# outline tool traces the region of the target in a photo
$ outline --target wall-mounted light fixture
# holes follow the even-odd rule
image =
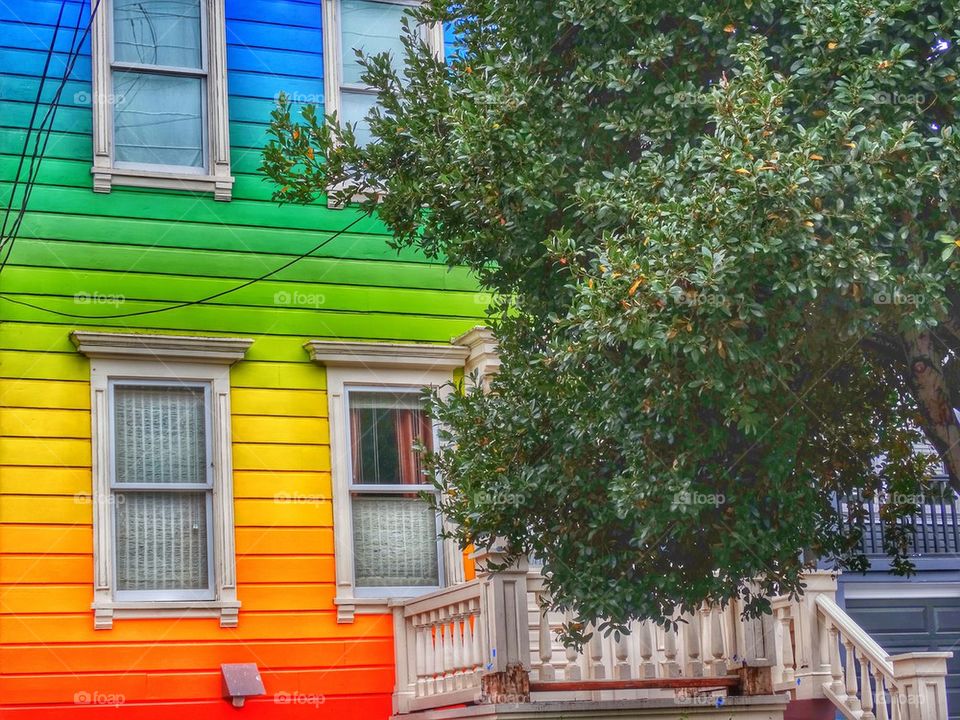
[[[265,688],[257,665],[253,663],[235,663],[231,664],[221,664],[223,696],[231,700],[232,706],[239,708],[243,706],[247,697],[265,695]]]

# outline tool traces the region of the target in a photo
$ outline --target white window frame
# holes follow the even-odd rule
[[[109,193],[115,185],[207,192],[212,192],[216,200],[227,201],[231,199],[234,180],[231,176],[226,61],[225,16],[225,0],[201,0],[201,41],[202,69],[195,70],[114,62],[113,27],[113,0],[100,0],[91,27],[93,138],[94,157],[92,170],[94,191]],[[142,69],[182,77],[196,77],[202,79],[205,89],[202,108],[204,119],[204,168],[197,168],[116,162],[114,155],[114,101],[112,74],[114,69]],[[94,7],[99,0],[90,0]]]
[[[116,438],[115,393],[117,387],[142,386],[201,388],[204,392],[204,412],[206,480],[203,486],[196,484],[174,486],[151,484],[150,492],[204,492],[205,502],[207,537],[207,565],[208,587],[202,590],[153,591],[149,590],[119,590],[115,562],[112,581],[116,589],[114,594],[117,601],[157,601],[216,600],[213,531],[215,524],[213,508],[214,468],[213,462],[214,454],[213,439],[216,431],[213,425],[212,389],[210,382],[176,378],[172,380],[142,377],[134,378],[112,375],[107,377],[108,448],[107,452],[110,493],[107,507],[110,511],[111,541],[113,548],[117,546],[116,512],[118,503],[116,499],[117,494],[147,491],[146,487],[116,482]]]
[[[336,114],[340,120],[342,105],[341,89],[345,89],[356,92],[374,92],[370,87],[362,84],[344,84],[342,80],[342,66],[343,56],[340,0],[322,0],[322,18],[324,65],[324,115]],[[444,51],[443,27],[438,23],[422,29],[425,42],[438,58],[442,58]],[[366,0],[387,5],[400,5],[410,7],[416,7],[421,4],[420,0]],[[341,208],[331,197],[328,202],[329,208]]]
[[[439,513],[436,518],[438,571],[438,584],[434,586],[391,586],[369,587],[354,586],[355,596],[359,598],[406,597],[413,597],[445,587],[445,569],[443,540],[438,536],[443,527]],[[430,484],[407,485],[393,484],[386,485],[360,484],[354,482],[351,427],[349,421],[346,423],[347,445],[346,471],[348,483],[348,494],[351,505],[350,523],[352,539],[352,505],[354,494],[400,494],[425,492],[436,494],[436,489]],[[354,393],[401,393],[419,396],[426,385],[389,384],[367,385],[345,382],[343,388],[344,418],[350,418],[350,396]],[[437,427],[434,422],[432,429],[434,447],[437,447],[438,438]]]
[[[454,370],[463,368],[470,349],[457,345],[432,345],[323,341],[310,341],[306,347],[313,361],[325,365],[330,434],[333,495],[337,617],[339,623],[353,623],[356,614],[379,614],[388,612],[391,599],[429,593],[437,588],[358,588],[355,584],[352,515],[352,481],[348,405],[349,391],[419,391],[427,387],[445,387],[452,381]],[[452,540],[440,540],[440,582],[446,586],[463,583],[462,550]]]
[[[94,629],[111,629],[115,618],[130,617],[218,617],[221,627],[237,627],[240,604],[236,586],[233,492],[230,423],[230,366],[242,358],[253,341],[242,338],[216,338],[75,331],[71,337],[78,350],[91,359],[92,487],[94,554]],[[208,437],[211,468],[211,522],[208,527],[211,591],[174,593],[118,592],[116,587],[112,476],[113,468],[113,415],[112,388],[116,383],[205,385],[210,399],[207,409],[210,426]]]

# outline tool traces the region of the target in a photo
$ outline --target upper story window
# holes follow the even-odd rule
[[[366,116],[376,104],[376,92],[361,81],[363,70],[355,54],[358,49],[368,56],[385,52],[389,53],[395,69],[402,72],[404,51],[401,41],[402,19],[406,9],[419,3],[409,0],[324,0],[324,23],[325,114],[336,114],[341,122],[355,124],[357,139],[362,145],[372,140]],[[424,39],[437,54],[442,53],[442,29],[438,27],[421,28]]]
[[[211,191],[222,201],[230,198],[233,180],[230,176],[224,29],[224,0],[101,0],[93,25],[94,190],[109,192],[113,185],[125,185]]]

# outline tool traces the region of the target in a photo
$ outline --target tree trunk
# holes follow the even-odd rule
[[[908,357],[908,380],[924,420],[923,431],[942,459],[951,485],[956,492],[960,493],[960,423],[957,419],[950,387],[943,373],[939,357],[935,353],[933,339],[929,331],[915,331],[904,334],[904,339]]]

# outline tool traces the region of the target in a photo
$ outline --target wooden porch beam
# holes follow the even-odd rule
[[[530,692],[600,691],[605,690],[673,689],[708,688],[716,689],[735,688],[740,685],[741,679],[737,674],[719,677],[657,678],[640,679],[608,680],[550,681],[530,681]]]

